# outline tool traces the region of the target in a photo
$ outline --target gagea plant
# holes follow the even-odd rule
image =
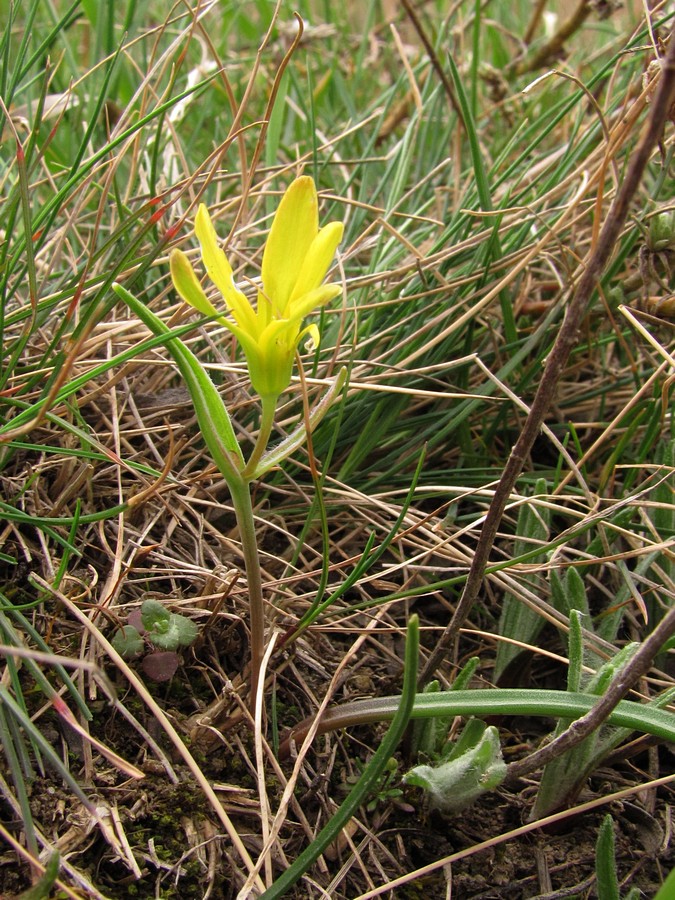
[[[262,282],[254,305],[234,281],[233,269],[219,244],[209,211],[201,204],[194,223],[205,270],[221,296],[215,303],[210,300],[186,255],[177,249],[170,254],[172,281],[183,300],[203,315],[217,321],[235,335],[244,352],[251,382],[261,401],[261,423],[252,453],[246,460],[237,441],[228,412],[214,384],[194,354],[145,305],[117,283],[113,288],[155,335],[166,335],[168,347],[191,394],[204,442],[229,487],[242,542],[249,593],[251,649],[251,703],[255,699],[265,642],[265,622],[260,567],[249,485],[299,448],[307,437],[307,427],[315,429],[345,382],[346,372],[341,371],[301,425],[278,445],[268,450],[278,399],[290,386],[296,350],[306,337],[316,348],[321,340],[316,324],[304,325],[305,318],[341,293],[340,284],[322,284],[343,234],[343,224],[335,221],[319,229],[317,191],[312,177],[302,176],[294,180],[280,201],[263,254]]]

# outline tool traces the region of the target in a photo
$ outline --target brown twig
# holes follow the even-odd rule
[[[659,87],[653,99],[650,119],[643,137],[629,162],[624,180],[611,206],[594,250],[579,281],[546,364],[541,380],[519,438],[513,448],[495,492],[482,528],[465,586],[452,618],[431,655],[420,677],[420,683],[424,684],[431,678],[453,644],[478,595],[485,569],[508,499],[543,423],[570,353],[575,344],[578,330],[586,313],[599,276],[610,256],[629,212],[630,203],[639,186],[643,172],[653,149],[660,140],[675,92],[675,30],[674,26],[667,55],[663,65]]]
[[[525,33],[522,40],[524,45],[527,46],[531,43],[538,28],[543,15],[544,10],[548,3],[548,0],[537,0],[532,11],[530,19]]]
[[[592,11],[592,4],[587,0],[580,0],[575,10],[569,18],[562,22],[559,28],[543,46],[531,57],[516,59],[511,67],[513,74],[520,75],[549,65],[560,57],[563,52],[565,43],[581,26]]]
[[[415,10],[409,0],[402,0],[402,4],[407,15],[421,40],[429,59],[441,82],[452,107],[457,114],[461,123],[464,123],[463,117],[450,80],[439,60],[435,50],[420,21]]]
[[[619,671],[595,706],[586,714],[572,723],[567,729],[550,743],[521,760],[512,763],[507,770],[507,778],[515,778],[523,776],[540,768],[577,745],[597,729],[608,717],[612,711],[642,676],[646,675],[652,665],[654,659],[665,643],[675,632],[675,609],[671,609],[647,638],[627,664]]]

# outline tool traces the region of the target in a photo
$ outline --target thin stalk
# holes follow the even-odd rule
[[[541,21],[544,10],[549,0],[537,0],[532,11],[526,31],[522,39],[523,46],[528,46],[532,41]]]
[[[442,84],[451,106],[458,115],[461,124],[465,124],[461,112],[460,108],[451,83],[439,59],[434,47],[423,26],[411,1],[412,0],[402,0],[403,7],[424,46],[425,50],[434,69]]]
[[[247,481],[252,480],[255,476],[256,469],[262,455],[267,448],[274,423],[276,409],[277,397],[263,397],[261,401],[262,407],[260,427],[254,448],[250,457],[242,473],[243,478]]]
[[[593,4],[585,0],[580,0],[576,8],[569,18],[563,22],[553,36],[530,58],[517,60],[511,67],[515,74],[523,74],[551,64],[551,60],[557,59],[563,52],[565,43],[583,24],[585,20],[593,11]],[[531,31],[528,27],[528,36]]]
[[[249,704],[253,711],[264,651],[265,621],[260,560],[258,550],[254,517],[249,484],[241,478],[227,480],[234,508],[242,546],[249,596],[250,638],[250,662],[251,670]]]

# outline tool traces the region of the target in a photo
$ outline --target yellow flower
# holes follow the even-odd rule
[[[214,316],[237,337],[245,354],[252,386],[265,402],[274,402],[290,383],[295,352],[301,340],[308,335],[317,347],[320,335],[315,324],[303,327],[303,321],[313,310],[326,304],[341,292],[340,284],[321,285],[343,234],[343,223],[332,222],[320,229],[318,225],[318,200],[313,178],[303,175],[292,182],[282,198],[274,218],[262,259],[262,284],[255,308],[234,283],[232,268],[218,243],[217,236],[206,206],[200,204],[195,221],[195,231],[200,244],[203,263],[210,278],[222,295],[233,319],[223,317],[208,299],[186,255],[178,249],[171,251],[170,262],[172,280],[182,299],[206,316]]]

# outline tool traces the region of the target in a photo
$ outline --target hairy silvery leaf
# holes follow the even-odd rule
[[[424,765],[416,766],[404,776],[405,783],[421,787],[427,792],[431,805],[444,812],[455,813],[471,805],[481,794],[498,786],[506,776],[506,766],[502,756],[498,731],[495,727],[474,722],[468,724],[473,732],[480,732],[480,736],[472,745],[459,754],[436,766]],[[483,727],[475,728],[476,723]]]

